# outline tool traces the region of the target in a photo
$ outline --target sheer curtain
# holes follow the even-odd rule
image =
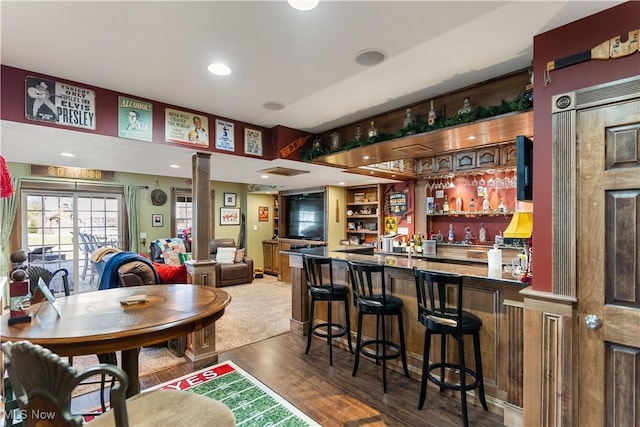
[[[129,250],[135,253],[139,253],[139,211],[139,190],[145,187],[125,185],[125,191],[127,215],[128,220],[129,242]]]
[[[8,197],[0,199],[0,276],[8,276],[10,271],[8,247],[9,238],[12,231],[20,195],[20,180],[17,178],[12,178],[11,182],[14,190],[12,195]]]

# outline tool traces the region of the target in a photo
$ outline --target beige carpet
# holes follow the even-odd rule
[[[276,277],[265,275],[264,279],[256,279],[250,284],[229,286],[222,288],[232,296],[232,300],[221,319],[216,322],[216,349],[220,352],[225,351],[266,339],[289,331],[290,327],[291,307],[291,284],[278,281]],[[140,377],[187,361],[186,357],[176,357],[165,348],[156,347],[142,348],[139,359],[139,365]],[[80,371],[99,363],[95,355],[74,357],[73,362],[74,367]],[[118,352],[118,359],[120,364],[120,356]]]

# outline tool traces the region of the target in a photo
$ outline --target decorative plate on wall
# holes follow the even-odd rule
[[[159,189],[154,189],[151,193],[151,200],[153,205],[156,206],[161,206],[165,204],[167,200],[167,195],[163,190]]]

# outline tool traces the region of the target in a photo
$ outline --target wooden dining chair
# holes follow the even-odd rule
[[[22,416],[22,425],[28,427],[44,425],[51,426],[79,427],[84,425],[89,427],[112,426],[120,427],[169,425],[174,426],[235,426],[235,418],[233,412],[225,405],[213,399],[193,393],[174,390],[155,390],[141,393],[126,400],[125,393],[129,383],[126,373],[118,367],[106,364],[97,365],[80,373],[57,355],[45,348],[27,341],[18,342],[2,344],[5,366],[13,392]],[[85,423],[82,415],[71,413],[71,399],[74,388],[86,379],[104,373],[113,376],[116,380],[110,391],[110,410]]]

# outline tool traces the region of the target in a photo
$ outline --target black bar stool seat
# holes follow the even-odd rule
[[[332,367],[333,345],[333,339],[339,337],[346,336],[348,341],[349,350],[353,353],[351,338],[349,306],[348,300],[349,296],[349,288],[344,285],[334,283],[333,278],[332,260],[328,257],[312,256],[304,254],[303,259],[308,293],[311,298],[310,305],[310,324],[305,354],[308,354],[311,346],[311,340],[313,335],[326,339],[329,346],[329,354],[330,364]],[[333,301],[340,301],[344,302],[345,312],[346,317],[345,324],[339,324],[333,320],[332,305]],[[327,302],[327,322],[314,323],[315,306],[317,302]],[[322,267],[327,265],[329,282],[324,282]]]
[[[376,364],[381,361],[383,366],[383,392],[387,392],[386,370],[387,360],[401,358],[405,375],[409,378],[406,356],[402,311],[404,305],[402,300],[395,296],[387,294],[384,276],[384,265],[348,261],[349,270],[354,298],[354,303],[358,308],[358,327],[356,343],[356,356],[352,376],[356,376],[359,365],[360,354],[375,360]],[[363,319],[365,315],[376,315],[376,335],[374,339],[362,340],[362,331]],[[387,325],[387,316],[396,316],[398,320],[399,344],[390,340]]]
[[[468,426],[468,416],[466,391],[478,389],[479,398],[484,410],[488,410],[485,397],[479,333],[483,323],[478,316],[462,309],[463,277],[458,275],[440,274],[414,269],[418,310],[418,321],[426,327],[425,331],[421,385],[417,408],[422,409],[426,398],[427,382],[430,381],[439,386],[441,392],[447,389],[461,392],[462,415],[464,426]],[[464,336],[472,336],[474,349],[475,370],[466,365],[464,349]],[[440,361],[434,363],[429,361],[431,340],[432,335],[441,335]],[[454,338],[458,349],[458,361],[447,361],[447,336]],[[457,377],[458,381],[452,381]]]

